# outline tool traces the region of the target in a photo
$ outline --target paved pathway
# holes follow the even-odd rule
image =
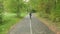
[[[28,15],[27,17],[26,17],[21,21],[17,24],[16,25],[13,29],[12,28],[8,34],[55,34],[53,31],[49,30],[49,28],[39,20],[34,16],[33,15],[31,21]]]

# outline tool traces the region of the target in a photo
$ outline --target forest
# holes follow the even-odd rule
[[[7,34],[8,31],[12,25],[16,24],[16,22],[18,22],[20,20],[23,19],[28,13],[32,11],[36,11],[35,13],[37,14],[39,17],[45,18],[53,22],[53,23],[55,23],[58,27],[60,27],[60,0],[27,0],[27,1],[26,0],[0,0],[0,34]],[[28,2],[29,1],[29,2]]]

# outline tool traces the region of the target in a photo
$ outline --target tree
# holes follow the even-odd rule
[[[3,17],[2,19],[3,13],[3,1],[0,1],[0,24],[4,23],[3,22]]]
[[[17,17],[20,17],[20,5],[19,0],[17,0],[17,10],[16,14],[17,12]]]

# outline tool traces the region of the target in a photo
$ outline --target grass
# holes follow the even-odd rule
[[[7,13],[6,13],[3,18],[5,20],[3,24],[4,25],[0,25],[0,34],[7,34],[10,29],[14,24],[18,23],[18,21],[19,21],[23,18],[18,18],[14,16],[17,14]],[[23,17],[27,14],[21,14],[21,17]]]
[[[9,29],[10,29],[10,27],[17,23],[19,19],[17,18],[13,18],[12,20],[5,24],[0,26],[0,34],[7,34]]]

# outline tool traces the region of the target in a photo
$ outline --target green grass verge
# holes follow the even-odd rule
[[[5,24],[1,25],[0,28],[0,34],[7,34],[9,29],[11,29],[9,28],[18,22],[18,20],[21,20],[17,18],[12,18],[12,20],[11,20]]]
[[[17,23],[19,22],[17,21],[19,21],[23,18],[18,18],[14,15],[16,14],[12,14],[8,13],[10,14],[4,14],[6,15],[2,18],[7,21],[4,21],[3,25],[0,25],[0,34],[7,34],[12,26]],[[21,14],[21,17],[23,17],[27,14]]]

